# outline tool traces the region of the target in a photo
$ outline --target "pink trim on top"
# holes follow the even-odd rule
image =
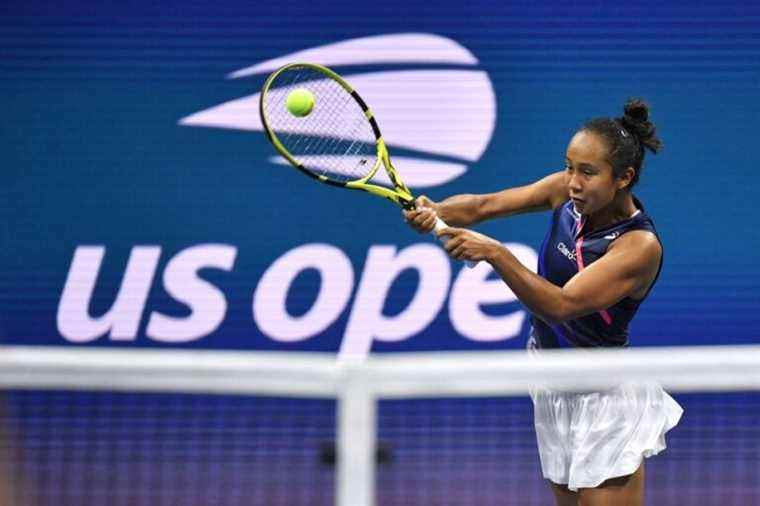
[[[579,222],[577,234],[577,239],[575,245],[576,260],[579,273],[585,268],[582,255],[583,236],[580,234],[586,222],[580,221]],[[607,325],[611,325],[613,320],[611,316],[607,310],[602,310],[598,312]]]

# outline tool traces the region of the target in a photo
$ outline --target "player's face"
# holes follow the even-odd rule
[[[570,196],[578,212],[585,215],[590,215],[612,203],[618,189],[618,185],[611,165],[608,160],[609,154],[607,144],[599,135],[585,131],[579,131],[572,139],[568,146],[566,154],[565,182]]]

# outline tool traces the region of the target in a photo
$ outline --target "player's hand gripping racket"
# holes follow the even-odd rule
[[[296,168],[314,179],[334,186],[364,191],[390,200],[405,209],[415,209],[414,196],[400,178],[389,158],[389,154],[375,118],[366,103],[346,81],[333,71],[323,66],[306,63],[294,63],[283,66],[270,75],[264,84],[260,99],[260,114],[266,135],[279,153]],[[434,233],[448,226],[437,218]],[[391,187],[370,183],[374,177]],[[386,174],[378,172],[382,164]]]

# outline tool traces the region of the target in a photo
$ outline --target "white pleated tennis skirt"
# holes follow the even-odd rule
[[[604,391],[587,393],[570,393],[541,389],[534,390],[531,394],[534,406],[534,419],[543,476],[555,483],[566,485],[571,490],[596,487],[608,479],[632,474],[638,469],[644,459],[657,454],[666,448],[665,434],[678,423],[683,412],[681,406],[657,384],[624,384]]]

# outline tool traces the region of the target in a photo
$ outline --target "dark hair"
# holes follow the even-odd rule
[[[638,182],[644,161],[645,148],[655,154],[662,149],[663,143],[656,135],[656,127],[649,119],[649,107],[642,99],[630,99],[625,103],[623,116],[616,118],[596,118],[589,121],[582,126],[581,131],[588,131],[598,134],[606,141],[609,148],[609,158],[615,177],[621,177],[626,169],[631,166],[634,170],[635,174],[628,188],[632,187]]]

